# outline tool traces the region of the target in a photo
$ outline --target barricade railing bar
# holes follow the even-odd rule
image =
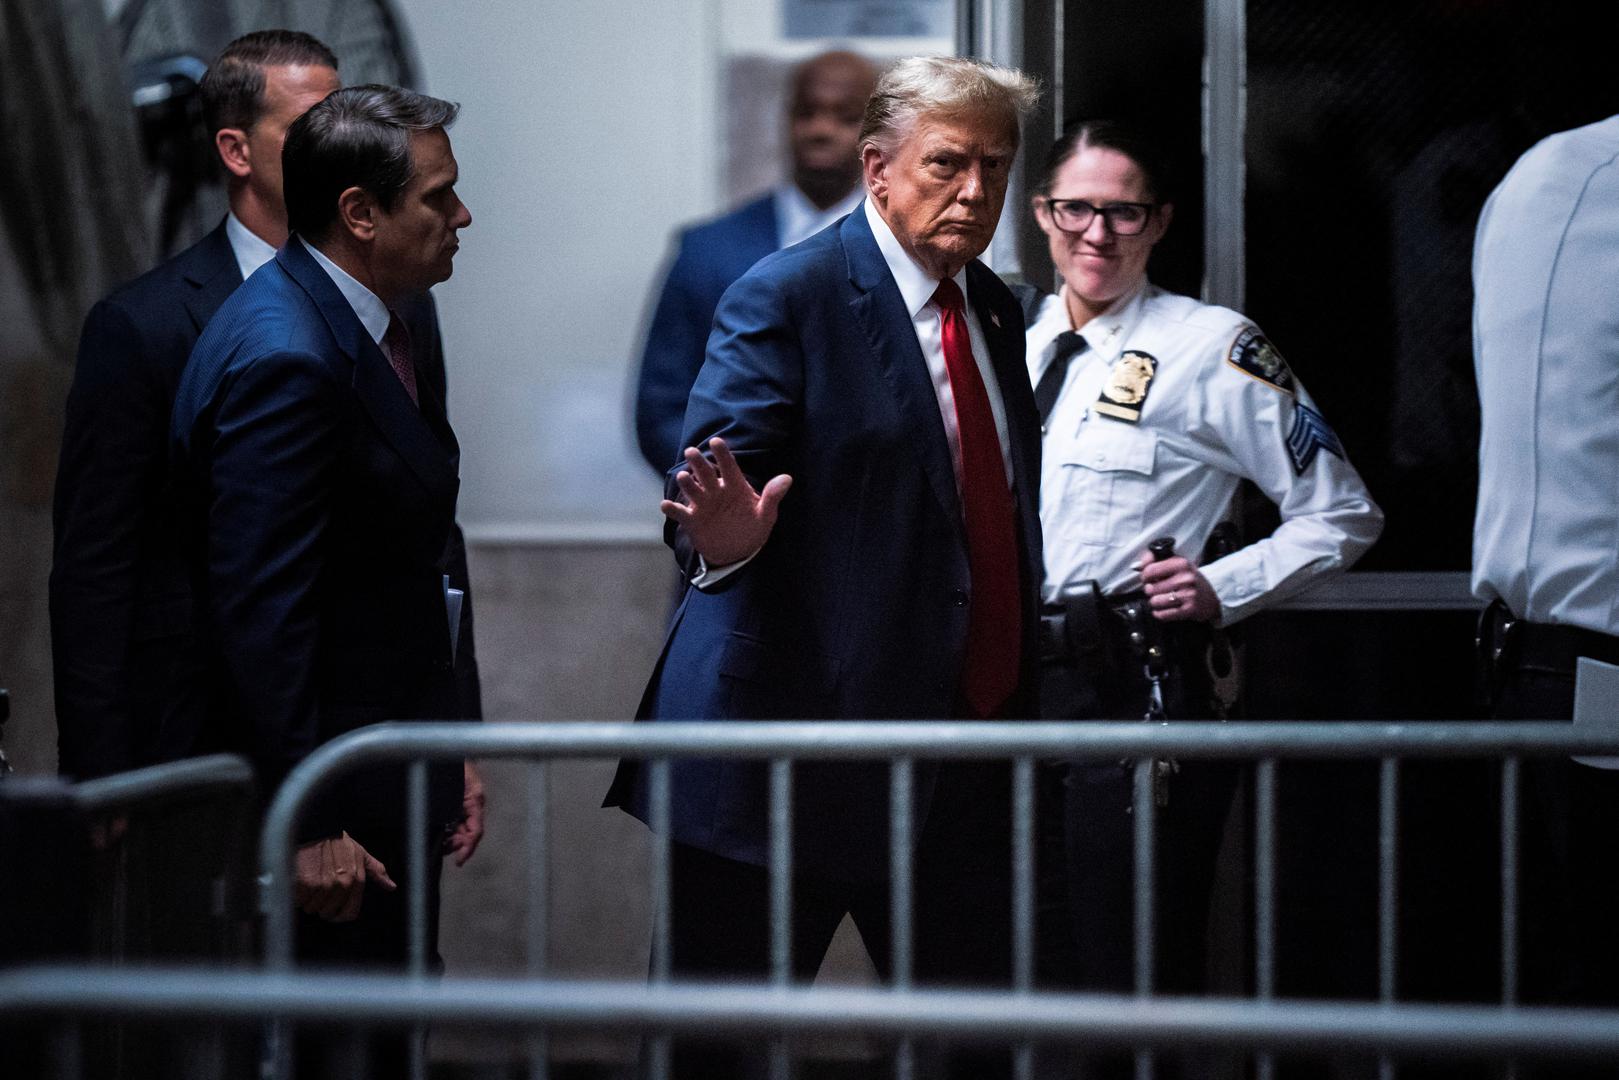
[[[244,758],[229,754],[217,754],[149,766],[96,779],[73,783],[59,780],[28,777],[9,780],[0,792],[9,801],[22,801],[34,798],[67,798],[83,812],[97,814],[126,810],[179,798],[188,799],[205,796],[213,792],[234,792],[246,797],[252,794],[254,780],[252,768]]]
[[[1369,1002],[1258,1002],[1251,999],[1199,999],[1046,992],[1017,993],[915,989],[777,988],[506,978],[419,978],[357,974],[268,974],[217,970],[51,966],[0,971],[0,1014],[66,1022],[113,1016],[178,1022],[199,1019],[252,1024],[267,1018],[316,1025],[427,1025],[483,1030],[536,1027],[758,1036],[827,1034],[996,1041],[1080,1042],[1101,1047],[1151,1046],[1157,1049],[1223,1049],[1317,1056],[1384,1054],[1456,1059],[1549,1058],[1576,1060],[1619,1060],[1619,1026],[1612,1011],[1538,1007],[1404,1004],[1396,1008]]]
[[[316,751],[291,772],[266,815],[261,846],[268,969],[281,974],[292,969],[295,924],[292,891],[295,828],[302,808],[319,789],[343,772],[367,765],[408,762],[406,822],[423,820],[428,762],[464,758],[633,758],[647,761],[654,921],[651,985],[658,990],[670,984],[669,933],[671,759],[692,758],[754,759],[769,765],[770,984],[777,993],[789,990],[792,893],[792,763],[805,760],[887,760],[890,764],[890,889],[893,937],[889,994],[912,994],[911,848],[917,761],[1005,760],[1012,766],[1015,790],[1012,818],[1013,996],[974,998],[1018,1018],[1034,988],[1034,779],[1036,762],[1048,760],[1134,760],[1135,1000],[1154,999],[1155,761],[1166,758],[1254,761],[1255,898],[1254,907],[1254,1008],[1283,1008],[1276,1000],[1277,765],[1287,759],[1378,761],[1378,980],[1381,1008],[1394,1005],[1398,951],[1399,765],[1403,759],[1499,758],[1501,781],[1502,948],[1500,986],[1503,1005],[1516,1002],[1518,971],[1520,758],[1541,756],[1614,754],[1619,738],[1578,731],[1566,723],[1475,722],[1347,723],[1236,722],[1110,723],[1060,722],[730,722],[381,724],[336,739]],[[425,970],[425,896],[411,904],[412,973]],[[545,911],[529,921],[529,975],[545,975]],[[1289,1004],[1283,1012],[1228,1014],[1251,1026],[1261,1015],[1283,1025],[1314,1016]],[[543,799],[529,806],[529,844],[543,843],[546,825]],[[900,1024],[896,1074],[908,1078],[912,1069],[908,1028]],[[413,882],[425,881],[426,839],[410,848],[408,872]],[[655,1035],[649,1056],[654,1077],[667,1075],[668,1043]],[[1016,1073],[1029,1076],[1028,1040],[1040,1036],[1033,1027],[1022,1032]],[[786,1075],[785,1047],[776,1041],[772,1073]],[[1137,1077],[1153,1073],[1151,1049],[1138,1053]],[[536,1043],[533,1076],[544,1076],[543,1046]],[[1260,1076],[1271,1074],[1269,1054],[1259,1059]],[[528,865],[543,865],[542,853],[530,848]],[[1123,1040],[1149,1049],[1153,1039]],[[1397,1022],[1380,1033],[1402,1031]]]

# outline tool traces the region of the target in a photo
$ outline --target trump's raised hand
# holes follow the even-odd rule
[[[694,549],[712,567],[721,567],[749,557],[762,548],[775,524],[781,501],[791,486],[792,478],[787,474],[776,475],[757,492],[746,478],[722,438],[711,438],[706,446],[714,458],[712,464],[697,447],[688,447],[684,453],[686,465],[675,477],[682,499],[661,501],[660,510],[684,530]]]

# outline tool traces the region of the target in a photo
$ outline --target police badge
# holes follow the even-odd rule
[[[1157,367],[1157,360],[1148,353],[1126,350],[1115,363],[1093,409],[1097,413],[1130,423],[1138,422]]]
[[[1295,379],[1281,354],[1255,327],[1248,326],[1238,335],[1229,352],[1227,362],[1252,377],[1290,395],[1295,393]]]

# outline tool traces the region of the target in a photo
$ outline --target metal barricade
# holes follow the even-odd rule
[[[265,1018],[315,1024],[453,1025],[481,1030],[586,1027],[632,1032],[719,1033],[741,1037],[846,1033],[886,1038],[1075,1041],[1104,1046],[1148,1046],[1163,1050],[1209,1047],[1273,1053],[1418,1055],[1451,1060],[1519,1058],[1601,1062],[1619,1061],[1619,1026],[1612,1012],[1548,1008],[1271,1002],[1225,999],[1179,1000],[1112,995],[772,988],[664,985],[531,979],[407,978],[359,975],[269,974],[44,967],[0,973],[0,1014],[45,1019],[65,1031],[86,1018],[116,1016],[169,1021],[209,1020],[250,1024]],[[79,1077],[69,1061],[57,1070],[63,1080]]]
[[[104,965],[176,962],[246,962],[251,959],[256,875],[249,850],[256,825],[253,773],[245,759],[220,755],[166,763],[75,784],[54,778],[12,777],[0,784],[0,872],[8,876],[0,892],[0,965],[83,957]],[[0,1058],[26,1075],[40,1055],[82,1061],[99,1075],[162,1075],[177,1060],[178,1046],[210,1040],[172,1039],[132,1024],[96,1023],[68,1050],[64,1043],[42,1051],[36,1032],[12,1029],[0,1035]],[[228,1053],[248,1057],[251,1047],[226,1048],[215,1039],[209,1049],[219,1061]]]
[[[1059,1030],[1120,1043],[1090,1024],[1042,1026],[1034,1006],[1058,1008],[1034,987],[1034,773],[1042,759],[1134,759],[1135,1001],[1153,1003],[1155,807],[1151,773],[1156,759],[1247,760],[1255,762],[1254,1000],[1183,1013],[1192,1003],[1154,1004],[1130,1030],[1143,1047],[1178,1040],[1176,1017],[1202,1015],[1213,1027],[1198,1029],[1198,1039],[1220,1043],[1219,1024],[1229,1020],[1248,1046],[1260,1049],[1259,1075],[1271,1075],[1270,1047],[1291,1037],[1307,1041],[1338,1005],[1318,1015],[1275,1000],[1277,768],[1283,759],[1371,759],[1379,762],[1379,981],[1382,1012],[1344,1012],[1369,1025],[1353,1038],[1388,1055],[1407,1048],[1483,1054],[1470,1025],[1514,1030],[1518,980],[1520,762],[1526,756],[1614,753],[1619,740],[1580,734],[1561,723],[1179,723],[1172,724],[865,722],[618,723],[387,724],[359,731],[322,746],[290,774],[267,814],[260,852],[265,880],[266,965],[276,977],[291,972],[294,952],[293,864],[298,813],[317,790],[343,771],[380,762],[409,762],[407,822],[423,820],[429,761],[469,758],[637,758],[649,761],[655,922],[650,998],[629,987],[576,997],[568,1022],[634,1026],[626,1016],[637,1015],[654,1034],[653,1074],[667,1075],[667,1045],[653,1020],[654,1004],[712,1025],[721,1021],[718,1001],[742,1005],[748,994],[687,997],[671,983],[668,946],[670,762],[677,757],[747,759],[769,762],[770,1001],[781,1033],[809,1017],[823,1027],[861,1029],[877,1000],[893,1004],[891,1033],[900,1039],[897,1075],[912,1075],[906,1039],[932,1030],[922,1017],[949,1015],[960,1033],[976,1031],[970,1007],[958,1012],[913,987],[910,875],[914,770],[918,760],[1007,760],[1013,769],[1012,858],[1013,975],[1010,994],[949,999],[976,1002],[997,1019],[994,1032],[1017,1041],[1016,1074],[1031,1076],[1031,1041]],[[1501,997],[1508,1011],[1395,1007],[1399,841],[1398,778],[1402,758],[1500,758],[1502,901]],[[790,989],[792,763],[801,760],[889,760],[891,780],[892,989],[869,999]],[[407,859],[411,890],[410,968],[417,987],[426,968],[426,837],[416,828]],[[528,864],[544,866],[545,807],[543,790],[531,799]],[[531,976],[544,976],[546,918],[543,907],[531,914],[528,930]],[[788,1076],[787,1049],[773,1041],[773,1074]],[[530,1075],[547,1075],[543,1043],[537,1043]],[[1516,1042],[1510,1052],[1543,1053],[1549,1044]],[[1140,1054],[1137,1076],[1152,1074],[1152,1054]],[[1426,1023],[1428,1034],[1413,1042],[1401,1041]],[[1595,1040],[1591,1053],[1607,1053],[1606,1044]],[[1556,1022],[1585,1023],[1571,1013]],[[762,1018],[747,1030],[770,1029]],[[1593,1026],[1619,1022],[1608,1014]],[[1122,1008],[1105,1000],[1095,1009]]]

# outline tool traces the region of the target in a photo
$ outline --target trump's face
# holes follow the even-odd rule
[[[1001,213],[1016,145],[1015,125],[1003,115],[968,114],[922,115],[891,154],[867,144],[862,155],[866,184],[874,204],[903,247],[936,279],[952,276],[989,246]]]

